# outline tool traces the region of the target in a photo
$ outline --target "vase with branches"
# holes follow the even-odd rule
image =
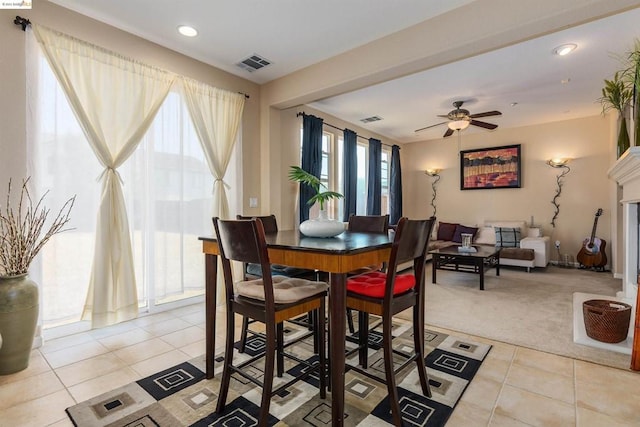
[[[332,237],[337,235],[344,231],[344,225],[341,221],[330,220],[325,209],[325,204],[332,199],[338,199],[344,196],[340,193],[329,190],[320,180],[319,178],[297,166],[291,166],[288,177],[292,181],[307,185],[313,189],[315,194],[306,202],[311,206],[318,202],[320,210],[318,219],[304,221],[300,226],[300,231],[304,234],[311,237]]]
[[[38,314],[38,287],[28,276],[29,267],[36,256],[53,236],[67,230],[66,226],[70,220],[70,213],[75,201],[75,196],[67,200],[52,221],[48,221],[51,211],[43,205],[46,193],[37,200],[33,199],[28,188],[29,178],[22,182],[20,193],[15,204],[12,204],[12,184],[9,180],[5,206],[0,206],[0,334],[2,338],[2,346],[0,350],[0,375],[17,372],[27,367],[35,333]]]

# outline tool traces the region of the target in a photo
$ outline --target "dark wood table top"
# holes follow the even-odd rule
[[[355,254],[361,252],[371,251],[374,248],[380,248],[389,247],[392,242],[392,232],[388,235],[369,233],[354,232],[346,231],[337,236],[328,238],[317,238],[304,236],[297,230],[281,230],[276,233],[266,235],[267,246],[272,249],[294,249],[298,251],[321,252],[329,252],[337,254]],[[198,238],[203,241],[216,241],[215,237],[207,236]]]

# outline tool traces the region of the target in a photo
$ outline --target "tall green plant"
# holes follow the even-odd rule
[[[628,149],[630,145],[630,140],[627,128],[625,113],[626,109],[633,97],[633,87],[630,86],[626,77],[628,74],[628,69],[616,72],[612,80],[604,80],[605,85],[602,89],[602,96],[599,100],[603,108],[603,114],[612,109],[618,111],[620,119],[620,129],[618,133],[618,140],[617,145],[618,153],[618,157]]]
[[[288,176],[290,180],[308,185],[313,188],[316,194],[310,198],[307,202],[310,206],[317,202],[320,204],[320,210],[324,210],[324,203],[334,198],[341,198],[344,196],[337,192],[331,191],[324,185],[321,183],[320,179],[297,166],[291,166]],[[327,190],[322,191],[323,188]]]
[[[625,71],[625,75],[629,85],[632,90],[632,102],[634,118],[634,146],[640,146],[640,40],[636,39],[634,45],[634,49],[630,52],[629,52],[627,57],[628,67]]]

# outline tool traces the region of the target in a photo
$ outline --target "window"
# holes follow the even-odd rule
[[[327,132],[323,132],[322,141],[322,160],[320,178],[321,183],[328,189],[332,191],[342,192],[341,187],[339,187],[341,171],[341,167],[338,163],[340,156],[336,155],[336,151],[334,147],[334,134]],[[332,199],[325,206],[325,210],[327,210],[329,217],[337,219],[342,218],[341,215],[343,205],[340,200]],[[318,216],[319,206],[316,204],[310,208],[310,218]]]
[[[344,141],[342,135],[338,135],[325,131],[322,140],[322,153],[321,182],[333,191],[344,193],[344,181],[343,170],[344,160],[343,153]],[[368,168],[368,142],[357,142],[357,184],[356,215],[367,215]],[[383,146],[381,157],[382,190],[381,211],[383,215],[389,213],[389,194],[391,151],[390,147]],[[340,200],[332,200],[327,208],[330,216],[337,219],[342,219],[344,214],[344,201]],[[317,216],[318,206],[313,206],[310,211],[310,217]],[[303,131],[301,127],[300,134],[300,147],[302,147],[302,139]],[[338,142],[333,144],[336,137]]]
[[[391,154],[391,150],[383,146],[381,154],[381,211],[382,215],[390,213],[389,200],[390,168]]]
[[[122,182],[133,248],[139,305],[149,311],[157,311],[173,305],[164,304],[204,293],[204,261],[198,236],[212,234],[211,220],[213,180],[185,105],[177,92],[171,92],[163,104],[152,125],[132,155],[118,170]],[[75,194],[76,202],[71,212],[70,231],[55,236],[43,249],[31,272],[41,286],[42,302],[41,312],[44,326],[51,327],[79,320],[85,301],[93,260],[96,224],[101,185],[97,180],[103,169],[85,138],[65,97],[46,61],[41,55],[35,68],[29,67],[38,86],[28,104],[34,107],[28,128],[33,130],[29,150],[33,164],[30,168],[37,195],[49,190],[46,201],[53,208],[61,206],[66,199]],[[233,187],[229,190],[231,211],[236,211],[237,203],[239,146],[238,142],[225,181]]]

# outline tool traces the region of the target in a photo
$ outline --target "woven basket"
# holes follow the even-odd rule
[[[611,343],[617,343],[625,340],[627,336],[631,313],[631,305],[624,303],[615,301],[603,300],[588,300],[583,303],[583,313],[586,331],[587,335],[591,338],[602,342]]]

